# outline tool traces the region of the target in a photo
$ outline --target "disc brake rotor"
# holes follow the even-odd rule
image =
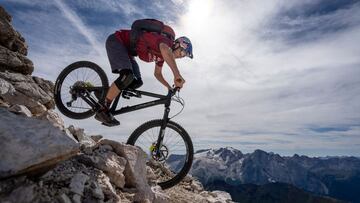
[[[161,146],[159,155],[158,157],[157,152],[156,143],[152,143],[152,145],[150,147],[150,152],[153,159],[157,161],[162,162],[166,160],[169,154],[169,152],[168,148],[164,145]]]

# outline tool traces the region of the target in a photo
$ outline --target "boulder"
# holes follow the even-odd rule
[[[97,153],[95,152],[93,156],[86,155],[82,155],[78,157],[78,160],[86,165],[94,167],[104,172],[109,178],[111,182],[112,183],[119,188],[124,188],[125,182],[125,177],[123,173],[125,169],[125,166],[127,162],[125,158],[121,157],[118,156],[118,155],[111,151],[105,151],[107,152]]]
[[[31,172],[38,172],[74,155],[78,152],[79,148],[78,144],[75,142],[62,131],[49,124],[49,122],[33,118],[30,118],[14,114],[4,108],[0,108],[0,179],[20,174],[27,174]]]
[[[12,84],[7,81],[4,79],[0,78],[0,96],[2,95],[9,94],[13,94],[15,93],[15,89]]]
[[[117,194],[116,191],[110,182],[110,181],[109,177],[105,175],[105,174],[101,172],[97,177],[97,182],[99,183],[100,187],[103,192],[104,196],[108,199],[112,200],[112,202],[121,202],[120,198]]]
[[[0,72],[1,84],[0,89],[5,94],[0,95],[4,101],[12,105],[18,104],[26,106],[32,113],[34,115],[40,115],[46,112],[47,109],[54,109],[53,93],[49,87],[53,87],[53,83],[49,81],[36,79],[35,81],[32,76],[19,74],[20,73],[12,73],[7,71],[5,72]],[[42,81],[42,83],[36,83]]]
[[[85,186],[85,184],[88,180],[89,178],[90,177],[80,172],[76,174],[75,174],[71,180],[69,187],[70,187],[70,191],[81,196],[83,195],[83,193]]]
[[[42,120],[46,120],[48,121],[54,126],[62,130],[64,130],[64,122],[62,118],[56,112],[52,110],[47,110],[41,115],[36,118],[38,118]]]
[[[19,32],[18,32],[12,27],[11,22],[12,19],[10,15],[6,12],[4,8],[0,6],[0,45],[5,47],[10,50],[14,52],[17,52],[24,55],[27,55],[27,49],[28,47],[26,43],[25,44],[25,39],[21,36]]]
[[[72,125],[71,124],[68,128],[68,129],[70,132],[79,143],[81,144],[82,148],[91,148],[95,146],[96,144],[96,142],[91,138],[84,133],[84,129],[80,128],[76,128]]]
[[[0,71],[4,71],[6,70],[27,75],[31,75],[34,69],[34,65],[33,65],[32,61],[25,56],[17,52],[12,51],[0,45]]]
[[[54,83],[48,80],[46,80],[42,78],[36,76],[32,76],[33,81],[48,95],[52,98],[53,98],[54,87]],[[46,109],[54,109],[55,107],[55,103],[53,99],[43,104],[48,108]]]
[[[98,182],[94,182],[93,180],[90,185],[92,196],[97,199],[102,200],[104,199],[104,194]]]
[[[138,192],[136,194],[134,198],[135,201],[138,201],[147,199],[151,201],[155,198],[155,194],[151,189],[147,182],[146,175],[147,171],[146,170],[146,159],[147,155],[144,151],[137,147],[120,143],[115,141],[106,139],[100,140],[100,144],[105,145],[109,145],[113,148],[114,152],[120,156],[125,158],[127,161],[124,172],[126,185],[128,187],[133,187],[137,188]]]

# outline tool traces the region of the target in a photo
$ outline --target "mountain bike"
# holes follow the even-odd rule
[[[179,102],[182,106],[180,113],[184,107],[184,101],[179,95],[178,87],[168,91],[168,95],[162,95],[150,92],[131,89],[124,89],[115,99],[109,110],[113,116],[159,105],[164,105],[164,111],[163,118],[149,121],[142,124],[131,134],[127,141],[127,144],[138,146],[147,153],[147,164],[155,165],[167,169],[159,172],[160,180],[156,183],[164,189],[172,187],[181,181],[189,171],[192,164],[194,151],[192,142],[190,137],[183,127],[171,120],[175,116],[169,117],[171,101]],[[108,79],[102,68],[93,62],[85,61],[78,61],[67,66],[59,75],[56,81],[54,91],[54,97],[56,105],[60,112],[69,118],[78,119],[85,119],[94,115],[101,107],[102,101],[104,101],[109,85]],[[141,98],[144,96],[152,97],[157,99],[130,106],[118,107],[119,99]]]

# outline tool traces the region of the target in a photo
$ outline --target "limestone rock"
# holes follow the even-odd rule
[[[9,109],[9,111],[10,111],[17,114],[24,115],[28,117],[32,117],[32,114],[29,109],[25,106],[16,104],[16,105],[11,106]]]
[[[204,190],[204,189],[202,185],[199,181],[194,181],[196,180],[192,181],[191,186],[191,188],[194,190],[192,191],[199,192]]]
[[[33,65],[32,61],[25,56],[19,53],[10,50],[0,45],[0,71],[4,71],[7,70],[13,72],[20,73],[26,75],[31,75],[34,69],[34,65]]]
[[[95,142],[99,142],[103,137],[102,135],[92,135],[90,136]]]
[[[155,198],[153,202],[156,203],[166,203],[171,201],[169,200],[171,200],[169,196],[165,194],[163,190],[162,190],[160,186],[155,186],[151,188],[155,195]]]
[[[61,203],[72,203],[70,199],[66,194],[63,194],[58,197],[58,201]]]
[[[0,107],[10,108],[10,105],[6,102],[1,99],[1,96],[0,99]]]
[[[91,138],[84,133],[84,129],[78,128],[76,128],[72,125],[70,125],[67,129],[79,143],[80,143],[82,152],[86,153],[87,154],[91,154],[93,150],[93,149],[97,147],[97,143]]]
[[[37,80],[38,82],[41,81],[43,82],[39,84],[32,77],[28,75],[24,75],[17,73],[4,72],[0,72],[0,78],[1,78],[11,84],[13,88],[9,87],[7,92],[6,88],[2,88],[4,93],[1,96],[5,102],[9,103],[9,104],[13,105],[17,104],[26,106],[32,113],[34,115],[40,115],[44,113],[48,109],[54,108],[53,94],[48,87],[53,86],[52,82],[44,80]],[[15,89],[15,91],[11,90]],[[5,82],[2,83],[5,84]]]
[[[8,196],[4,202],[15,202],[30,203],[34,201],[35,195],[34,188],[35,190],[35,185],[31,184],[32,185],[27,185],[21,186],[12,191],[10,195]]]
[[[101,173],[98,177],[97,181],[98,181],[101,188],[106,198],[113,200],[113,202],[121,202],[120,199],[121,198],[117,195],[116,191],[110,182],[110,180],[108,176],[107,176],[103,173]]]
[[[28,47],[26,43],[25,44],[25,40],[20,34],[20,33],[15,30],[14,29],[11,24],[11,20],[12,20],[11,16],[6,12],[4,8],[0,6],[0,45],[3,46],[12,51],[17,52],[24,55],[27,55],[27,49]]]
[[[7,94],[11,94],[15,93],[15,89],[12,84],[5,80],[1,78],[0,79],[0,96],[3,95]]]
[[[0,8],[0,19],[5,19],[3,20],[10,23],[12,19],[12,18],[1,5]]]
[[[154,183],[156,183],[157,179],[157,178],[154,172],[151,168],[152,167],[146,166],[147,174],[146,176],[149,184]]]
[[[139,148],[134,146],[122,144],[115,141],[110,140],[106,139],[100,140],[100,144],[107,145],[111,145],[114,150],[114,152],[120,156],[126,158],[127,162],[124,173],[126,180],[126,186],[133,187],[137,188],[138,192],[135,196],[135,201],[138,201],[146,199],[153,200],[155,196],[147,182],[146,175],[146,154]]]
[[[77,153],[78,149],[78,145],[62,131],[48,124],[48,122],[17,115],[10,112],[3,108],[0,108],[0,127],[1,131],[0,136],[0,163],[0,178],[10,177],[9,176],[31,172],[50,166]]]
[[[52,98],[53,98],[54,87],[54,83],[48,80],[46,80],[42,78],[36,76],[32,76],[33,81],[48,95]],[[55,103],[53,99],[52,99],[45,103],[44,104],[47,108],[48,109],[54,109],[55,107]]]
[[[84,189],[86,181],[90,178],[88,176],[82,173],[78,173],[74,175],[74,176],[71,180],[70,186],[70,191],[74,193],[82,196],[83,194]]]
[[[40,120],[45,120],[49,121],[52,125],[62,130],[64,130],[64,122],[62,118],[56,112],[52,110],[47,110],[47,111],[43,113],[43,114],[36,118],[42,119]]]
[[[92,182],[91,185],[90,185],[93,197],[95,197],[97,199],[103,200],[104,198],[104,194],[99,184],[100,183],[94,182]]]
[[[210,193],[216,194],[215,201],[224,202],[229,202],[231,199],[231,197],[229,193],[223,191],[215,190],[217,191],[213,191]]]
[[[111,182],[115,185],[120,188],[124,188],[125,182],[125,177],[123,173],[125,169],[125,166],[127,162],[125,158],[121,157],[120,157],[116,154],[114,152],[108,151],[109,152],[101,153],[95,153],[97,154],[92,156],[84,155],[82,156],[80,161],[84,162],[84,164],[90,165],[101,170],[109,177]]]

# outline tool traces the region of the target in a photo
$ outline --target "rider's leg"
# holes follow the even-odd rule
[[[111,104],[115,97],[119,96],[118,95],[121,91],[122,90],[128,87],[132,83],[134,79],[134,75],[132,71],[129,69],[122,69],[124,70],[120,70],[120,74],[119,78],[114,81],[110,87],[107,93],[105,102]]]
[[[142,86],[143,85],[143,81],[142,80],[140,71],[139,66],[135,60],[134,58],[130,58],[131,63],[132,65],[132,69],[135,77],[133,81],[128,87],[132,89],[136,89]]]
[[[115,80],[113,88],[110,93],[110,95],[108,91],[107,97],[105,101],[104,108],[97,112],[95,116],[96,119],[104,123],[105,125],[110,126],[118,125],[120,124],[109,111],[112,100],[119,94],[121,90],[125,89],[130,85],[134,78],[133,73],[130,69],[122,69],[120,72],[120,76]]]
[[[121,70],[127,70],[132,71],[132,64],[128,55],[128,52],[124,44],[116,38],[115,34],[111,34],[106,41],[106,49],[108,57],[111,67],[113,73],[121,73]],[[119,84],[123,75],[120,74],[120,76],[111,86],[107,94],[106,98],[104,102],[104,108],[97,112],[95,116],[96,119],[102,122],[106,125],[111,126],[121,124],[113,116],[109,111],[109,108],[112,101],[120,92],[121,87],[120,89],[117,84],[116,86],[117,80]],[[129,80],[128,78],[125,82]]]
[[[107,93],[105,100],[105,105],[109,107],[111,104],[111,103],[115,97],[117,97],[118,94],[120,94],[120,91],[115,84],[116,83],[112,83]]]

